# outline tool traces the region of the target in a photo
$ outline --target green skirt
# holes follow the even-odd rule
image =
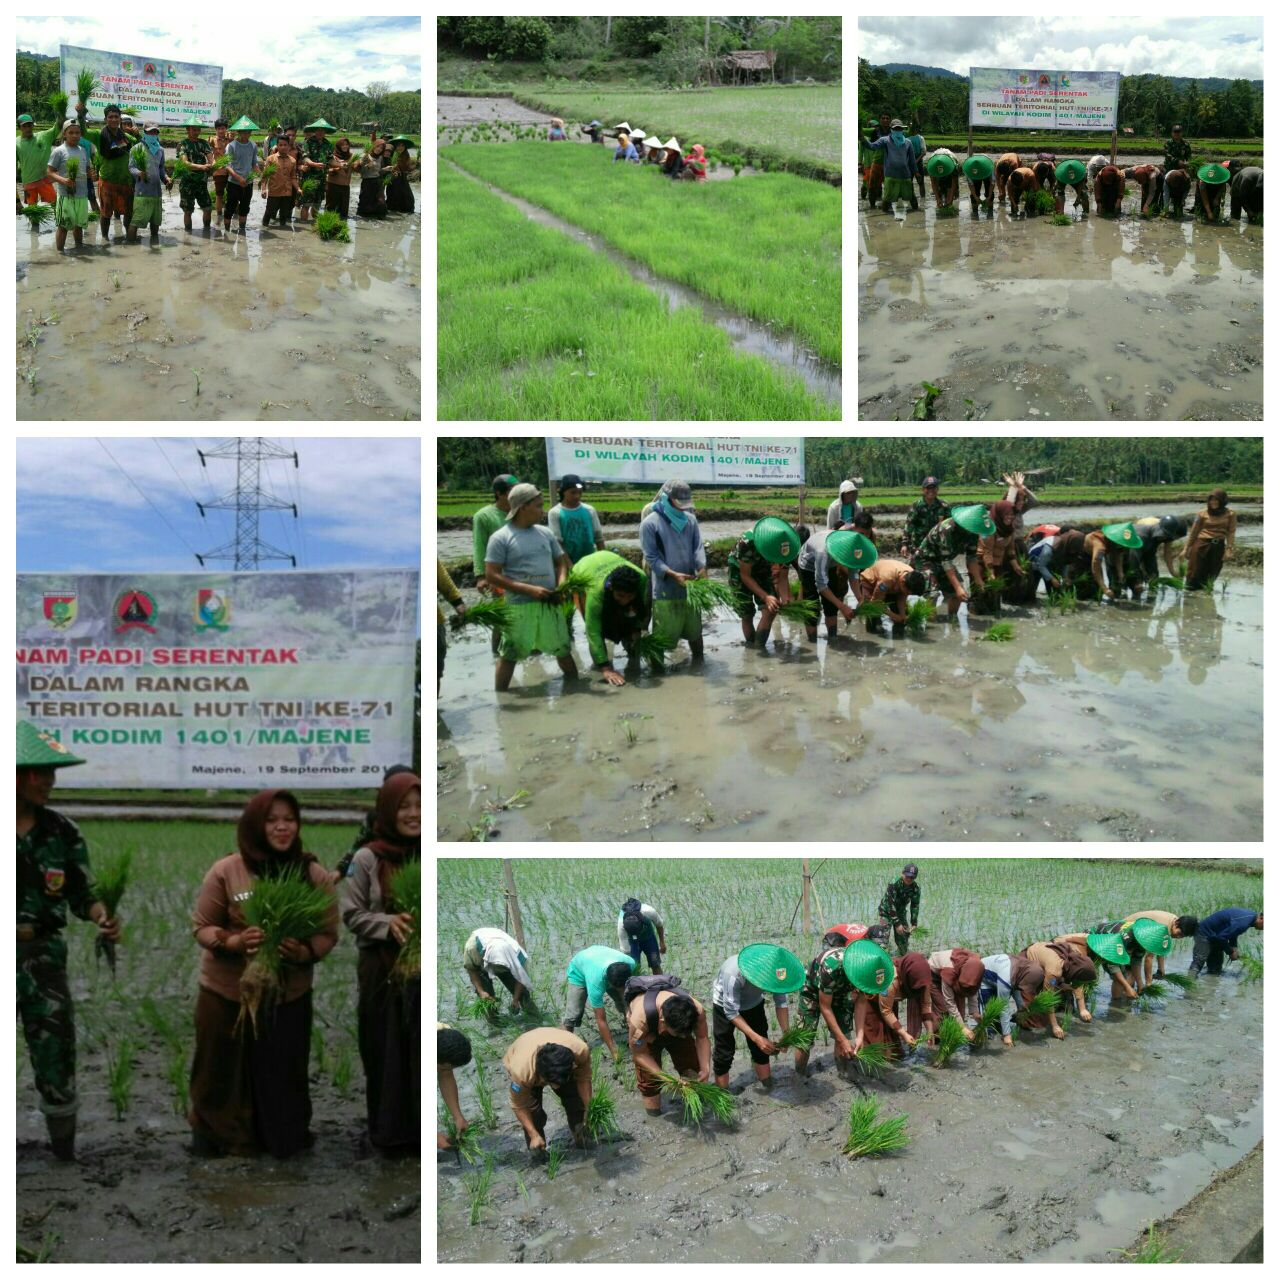
[[[87,197],[74,197],[59,195],[55,205],[55,225],[61,228],[85,228],[89,218],[89,202]]]
[[[506,635],[499,644],[498,655],[500,659],[513,662],[523,661],[535,652],[558,658],[570,655],[571,647],[567,619],[559,607],[534,602],[527,605],[511,606],[509,610],[510,624]]]
[[[159,225],[162,219],[163,205],[162,196],[151,197],[135,196],[132,216],[129,221],[129,227],[140,227],[152,224]]]
[[[702,615],[686,601],[656,600],[653,605],[653,633],[662,637],[672,648],[681,638],[692,642],[700,640],[702,635]]]
[[[906,200],[912,199],[914,194],[913,184],[911,178],[895,178],[885,177],[883,184],[883,201],[891,203],[899,199]]]

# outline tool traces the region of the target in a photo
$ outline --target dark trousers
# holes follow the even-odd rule
[[[366,1080],[366,1110],[370,1139],[379,1149],[412,1148],[420,1143],[420,981],[416,978],[405,979],[392,973],[395,956],[391,948],[377,947],[361,950],[358,963],[358,1042]]]
[[[629,938],[629,950],[631,958],[636,964],[636,972],[639,973],[639,964],[642,953],[647,961],[651,973],[659,972],[661,968],[661,960],[658,940],[655,933],[651,931],[645,935]]]
[[[17,1002],[43,1112],[48,1116],[74,1116],[77,1108],[75,1081],[75,1037],[72,1002],[67,981],[65,942],[58,936],[18,945]]]
[[[280,226],[289,226],[291,219],[291,215],[294,203],[292,194],[282,196],[268,196],[262,225],[269,225],[275,218]]]
[[[1189,589],[1198,589],[1217,577],[1222,569],[1225,553],[1225,541],[1220,539],[1208,539],[1200,538],[1196,543],[1188,557],[1188,571],[1185,585]]]
[[[250,205],[252,200],[253,188],[251,183],[242,185],[234,182],[228,181],[224,194],[224,205],[223,210],[224,220],[228,221],[234,216],[244,219],[248,216]]]
[[[326,210],[337,212],[344,221],[349,219],[350,191],[350,186],[329,182],[326,188]]]
[[[549,1085],[543,1087],[550,1089],[558,1097],[565,1109],[566,1119],[571,1131],[575,1131],[585,1118],[585,1110],[575,1080],[571,1078],[564,1085],[557,1087]],[[535,1088],[531,1090],[534,1103],[531,1113],[531,1117],[538,1134],[545,1139],[546,1135],[547,1114],[542,1104],[543,1088]],[[530,1142],[526,1133],[525,1138],[527,1148]]]
[[[1197,933],[1194,939],[1193,956],[1189,971],[1194,977],[1207,965],[1208,974],[1215,975],[1221,974],[1228,951],[1223,944]]]
[[[726,1074],[732,1064],[736,1050],[738,1029],[719,1005],[713,1005],[713,1073],[718,1076]],[[752,1008],[740,1010],[739,1016],[759,1035],[768,1038],[768,1023],[764,1002]],[[748,1039],[747,1046],[753,1063],[760,1065],[768,1063],[771,1058]]]

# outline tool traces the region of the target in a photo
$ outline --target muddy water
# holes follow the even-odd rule
[[[94,220],[85,231],[83,251],[57,255],[50,229],[35,237],[23,221],[17,232],[18,419],[23,420],[79,419],[168,420],[417,420],[421,412],[421,336],[420,213],[390,215],[385,221],[350,219],[351,244],[322,243],[308,224],[260,229],[265,203],[255,190],[246,235],[203,230],[198,208],[192,233],[185,232],[175,192],[166,196],[159,245],[116,243],[104,248]],[[20,344],[29,325],[56,314],[58,322],[43,326],[35,349]],[[37,372],[34,392],[25,375],[33,365]],[[200,370],[201,392],[197,398],[192,368]]]
[[[1061,1044],[1027,1033],[1014,1048],[962,1054],[942,1071],[914,1061],[865,1087],[838,1077],[827,1046],[816,1050],[811,1078],[801,1081],[781,1059],[769,1094],[756,1086],[740,1042],[730,1076],[741,1110],[736,1129],[709,1124],[700,1137],[681,1126],[668,1102],[661,1117],[646,1118],[632,1086],[618,1085],[624,1141],[588,1152],[571,1152],[554,1182],[529,1165],[517,1127],[503,1108],[499,1133],[485,1139],[507,1165],[481,1225],[468,1231],[461,1170],[450,1159],[438,1163],[437,1258],[448,1261],[601,1262],[905,1262],[1112,1261],[1146,1223],[1182,1206],[1223,1169],[1243,1158],[1262,1135],[1262,984],[1245,985],[1229,972],[1148,1012],[1110,1008],[1101,994],[1092,1025],[1075,1020]],[[911,1146],[890,1157],[849,1161],[840,1155],[845,1114],[859,1087],[882,1100],[882,1115],[905,1114]],[[548,1137],[565,1141],[563,1114],[552,1099]],[[525,1181],[527,1199],[513,1188],[517,1171]],[[1236,1247],[1224,1240],[1224,1261]]]
[[[924,640],[872,636],[843,624],[836,642],[808,643],[802,628],[784,622],[768,652],[744,650],[738,621],[717,617],[707,626],[706,663],[696,670],[683,646],[665,676],[639,675],[617,690],[592,677],[566,688],[553,661],[538,657],[522,665],[508,694],[494,695],[488,639],[469,628],[452,638],[437,722],[438,836],[457,841],[493,804],[523,788],[532,793],[526,807],[501,814],[496,824],[500,839],[613,840],[792,840],[825,838],[838,811],[852,840],[1114,840],[1261,839],[1262,589],[1260,576],[1240,569],[1213,598],[1164,591],[1152,604],[1088,605],[1067,618],[1006,607],[1016,638],[1000,645],[979,640],[989,623],[962,610],[956,624],[933,623]],[[580,672],[591,672],[579,619],[576,650]]]
[[[1049,217],[1015,220],[997,205],[994,216],[971,217],[966,196],[959,218],[936,222],[932,200],[917,214],[859,210],[859,418],[876,420],[909,419],[923,379],[942,388],[933,413],[942,420],[1260,420],[1262,415],[1262,227],[1240,225],[1214,226],[1124,217],[1113,222],[1093,215],[1071,227],[1054,227]]]
[[[627,271],[631,277],[666,299],[670,308],[691,307],[697,309],[705,320],[719,327],[727,334],[736,349],[765,359],[778,366],[799,374],[810,391],[836,404],[841,400],[841,373],[796,341],[772,330],[766,325],[734,312],[682,285],[656,274],[643,264],[616,250],[600,237],[559,218],[544,209],[477,178],[452,162],[447,161],[456,172],[477,182],[489,191],[517,208],[532,221],[555,229],[598,252]]]

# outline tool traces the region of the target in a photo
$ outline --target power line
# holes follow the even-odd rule
[[[195,495],[185,481],[169,457],[164,451],[158,437],[152,437],[152,442],[165,460],[184,489],[194,503],[196,500]]]
[[[198,555],[192,547],[145,492],[131,477],[107,447],[101,438],[96,438],[100,446],[119,471],[181,543],[198,559]]]

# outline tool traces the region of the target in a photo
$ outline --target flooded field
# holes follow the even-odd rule
[[[683,646],[665,676],[629,673],[626,687],[611,690],[596,675],[567,689],[553,661],[536,657],[521,667],[508,695],[494,694],[489,641],[472,629],[452,634],[437,722],[438,838],[463,840],[493,807],[523,788],[530,798],[493,819],[494,838],[575,840],[812,840],[825,835],[837,810],[855,814],[847,840],[1190,840],[1249,841],[1262,837],[1262,583],[1260,573],[1230,571],[1214,596],[1163,591],[1153,602],[1082,606],[1074,615],[1049,617],[1041,607],[1005,608],[1016,635],[1006,644],[981,642],[990,620],[961,614],[954,624],[934,623],[923,640],[873,636],[842,623],[836,642],[808,643],[801,627],[780,623],[768,652],[744,649],[737,619],[717,617],[706,625],[706,664],[696,670]],[[591,671],[580,620],[575,646],[580,673]]]
[[[492,1028],[455,1016],[453,992],[465,986],[459,953],[469,928],[502,919],[501,878],[495,863],[441,863],[439,890],[441,1015],[468,1034],[495,1096],[497,1128],[480,1139],[495,1163],[494,1185],[477,1226],[468,1227],[467,1167],[438,1154],[437,1258],[444,1262],[1113,1262],[1147,1224],[1179,1209],[1258,1144],[1263,1132],[1263,983],[1244,981],[1239,964],[1144,1008],[1109,998],[1109,982],[1098,984],[1091,1024],[1073,1019],[1063,1042],[1023,1032],[1014,1047],[962,1053],[942,1071],[920,1049],[878,1081],[844,1077],[820,1041],[807,1079],[797,1077],[788,1054],[774,1061],[772,1090],[756,1085],[741,1040],[729,1075],[740,1109],[736,1125],[686,1129],[670,1101],[656,1118],[643,1113],[628,1062],[613,1075],[623,1136],[614,1144],[568,1153],[555,1179],[531,1163],[503,1095],[507,1083],[497,1059],[523,1025]],[[618,864],[594,858],[583,863],[515,862],[533,978],[544,1025],[559,1021],[565,961],[593,926],[606,930],[620,895],[637,892],[665,913],[669,966],[703,1002],[721,961],[750,939],[779,939],[807,961],[817,947],[786,927],[799,892],[799,864],[691,860]],[[1138,863],[1013,862],[926,860],[921,862],[923,949],[950,945],[959,934],[985,954],[1005,948],[1004,929],[1039,938],[1030,921],[1089,920],[1157,898],[1202,913],[1219,905],[1262,901],[1260,877]],[[828,919],[859,919],[900,864],[834,860],[817,873]],[[882,1117],[905,1115],[909,1146],[889,1157],[850,1161],[841,1155],[848,1106],[861,1092],[880,1100]],[[475,1068],[457,1071],[464,1114],[477,1120]],[[567,1144],[563,1111],[549,1099],[548,1140]],[[1222,1239],[1204,1260],[1230,1260],[1245,1240]],[[1167,961],[1171,972],[1185,971],[1191,947],[1181,941]],[[589,1018],[580,1032],[594,1046],[599,1035]]]
[[[417,420],[421,412],[421,276],[420,214],[390,214],[385,221],[350,219],[351,243],[321,242],[309,223],[261,229],[264,201],[255,191],[246,234],[204,231],[198,208],[190,234],[184,229],[176,192],[167,195],[158,246],[152,249],[145,234],[137,244],[102,244],[95,219],[86,227],[83,250],[56,254],[52,228],[34,236],[21,220],[17,233],[18,420],[298,420]],[[90,345],[95,359],[82,359]]]
[[[932,409],[940,420],[1262,420],[1263,228],[1239,224],[1216,226],[1125,216],[1113,222],[1094,215],[1063,228],[1044,217],[1016,221],[997,204],[993,217],[972,218],[966,194],[959,218],[938,222],[932,200],[918,213],[888,215],[859,208],[859,418],[869,420],[909,419],[923,379],[943,390]]]

